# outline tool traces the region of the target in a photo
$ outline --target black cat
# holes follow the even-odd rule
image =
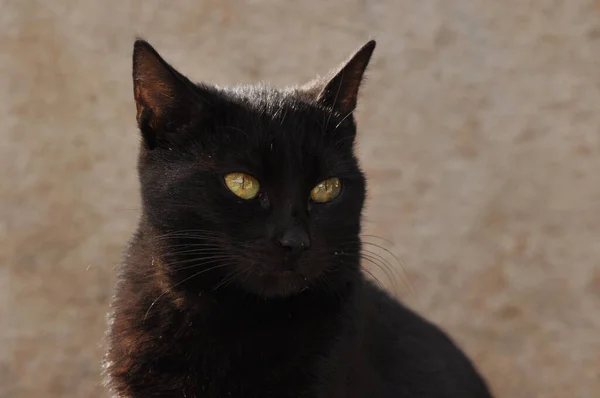
[[[143,138],[138,160],[143,208],[140,224],[121,267],[112,308],[105,365],[107,384],[115,397],[324,398],[381,397],[448,398],[491,397],[488,389],[467,358],[443,332],[397,302],[362,276],[360,262],[360,224],[366,184],[353,150],[356,128],[353,116],[360,84],[376,43],[371,40],[328,79],[319,78],[304,86],[282,89],[263,86],[220,88],[191,82],[165,62],[149,44],[139,39],[134,46],[133,75],[138,124]]]

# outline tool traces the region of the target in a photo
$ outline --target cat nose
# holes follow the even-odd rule
[[[288,250],[297,252],[306,249],[310,246],[310,239],[305,229],[299,226],[295,226],[284,231],[284,232],[278,239],[278,243],[284,248]]]

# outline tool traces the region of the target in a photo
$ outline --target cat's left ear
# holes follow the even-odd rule
[[[364,73],[368,65],[376,45],[375,41],[371,40],[362,47],[346,62],[333,73],[333,77],[327,80],[320,79],[306,85],[303,89],[310,93],[316,94],[317,101],[343,116],[345,116],[353,112],[356,107],[358,94],[360,86],[363,80]]]
[[[202,111],[204,107],[198,88],[185,77],[168,64],[148,42],[139,39],[135,42],[133,54],[133,72],[134,94],[137,111],[137,121],[147,149],[151,149],[158,146],[160,142],[169,140],[169,136],[177,131],[178,127],[185,125]]]

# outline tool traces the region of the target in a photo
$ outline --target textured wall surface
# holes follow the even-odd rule
[[[0,0],[0,252],[0,397],[105,397],[99,375],[106,310],[122,248],[135,227],[139,206],[134,166],[138,141],[130,76],[131,49],[135,35],[142,34],[174,65],[194,79],[223,84],[264,80],[281,85],[302,82],[335,66],[372,36],[379,40],[357,115],[360,129],[360,157],[371,182],[365,234],[381,236],[394,244],[368,235],[365,240],[388,247],[402,262],[391,276],[366,264],[381,282],[406,300],[408,304],[447,329],[477,363],[499,397],[600,397],[600,2],[589,0],[347,0],[287,2],[274,0],[96,1]]]

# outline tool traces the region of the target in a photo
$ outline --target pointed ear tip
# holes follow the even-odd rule
[[[376,41],[372,39],[373,40],[368,41],[359,51],[360,52],[373,53],[374,50],[376,46]]]
[[[153,48],[152,47],[147,41],[141,38],[136,38],[136,39],[133,46],[134,52],[135,53],[149,49]]]
[[[134,43],[133,50],[133,56],[135,60],[138,56],[139,56],[145,53],[146,54],[150,53],[151,54],[157,54],[156,50],[153,47],[150,43],[144,39],[139,37],[137,37]]]
[[[133,45],[134,50],[141,49],[150,45],[149,44],[146,40],[138,36],[135,40],[134,43],[134,47]]]
[[[160,60],[161,58],[157,51],[154,48],[154,47],[145,40],[141,38],[137,38],[134,43],[133,54],[132,56],[133,60],[133,66],[134,76],[138,73],[140,68],[144,65],[148,66],[154,64]]]

